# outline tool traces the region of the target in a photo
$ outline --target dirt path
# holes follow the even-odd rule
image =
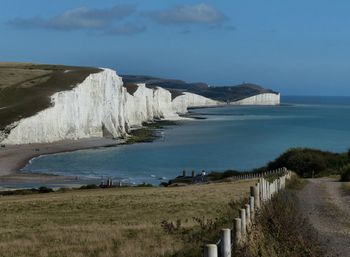
[[[341,188],[341,183],[331,179],[323,178],[319,179],[310,179],[309,182],[299,194],[300,201],[302,210],[306,216],[310,219],[311,224],[315,227],[319,234],[321,242],[325,249],[328,257],[350,257],[350,195],[345,195]]]

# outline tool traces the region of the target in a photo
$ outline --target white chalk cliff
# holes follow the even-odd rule
[[[48,143],[56,141],[71,139],[79,139],[93,137],[111,136],[116,138],[126,136],[130,128],[141,125],[144,121],[150,121],[154,119],[169,119],[174,120],[182,118],[178,115],[187,112],[188,107],[200,107],[222,105],[223,103],[194,94],[186,92],[172,100],[171,93],[167,90],[159,87],[155,88],[147,88],[144,84],[140,84],[132,96],[123,85],[122,79],[117,75],[115,71],[105,68],[102,72],[89,75],[83,82],[72,89],[72,90],[55,93],[51,98],[52,106],[40,112],[35,115],[21,120],[14,124],[10,125],[12,128],[8,134],[0,136],[0,140],[4,144]],[[271,96],[261,96],[257,95],[250,100],[241,100],[239,104],[261,104],[260,100],[270,104],[275,104],[279,103],[279,94],[278,99]]]
[[[280,94],[268,93],[263,93],[258,95],[257,95],[246,98],[233,102],[232,102],[229,104],[236,105],[279,105],[280,103]]]

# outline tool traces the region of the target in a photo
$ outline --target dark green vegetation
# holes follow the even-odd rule
[[[341,179],[339,179],[343,182],[349,182],[350,180],[350,165],[348,165],[344,167],[343,168],[341,171]]]
[[[50,98],[56,92],[72,89],[76,84],[81,83],[88,75],[102,71],[100,69],[87,67],[77,67],[57,65],[41,65],[26,63],[0,63],[0,130],[4,130],[6,126],[25,117],[29,117],[46,108],[51,105]]]
[[[167,126],[169,126],[175,125],[179,124],[173,121],[159,120],[157,121],[152,122],[148,122],[142,123],[143,127],[138,129],[132,130],[129,133],[130,136],[125,143],[127,144],[140,143],[152,142],[160,136],[157,132],[161,129],[163,129]]]
[[[214,171],[206,175],[204,180],[205,182],[210,181],[228,180],[232,177],[239,175],[252,174],[256,174],[270,170],[275,170],[279,168],[284,167],[295,172],[302,177],[308,178],[315,177],[319,177],[335,175],[341,176],[341,181],[350,181],[350,151],[347,153],[335,153],[306,148],[292,148],[284,153],[275,160],[269,163],[267,166],[252,170],[243,172],[235,170],[228,170],[224,172],[218,172]],[[194,178],[187,172],[186,176],[179,176],[167,183],[162,183],[163,186],[167,186],[177,184],[190,184],[200,182],[202,177],[197,172]],[[276,175],[271,175],[271,177],[265,177],[272,180],[276,178]]]
[[[266,89],[260,86],[248,83],[241,84],[236,86],[216,87],[211,87],[205,83],[187,83],[181,80],[165,79],[148,76],[126,75],[122,75],[125,84],[146,83],[147,87],[152,87],[159,86],[170,90],[172,94],[173,99],[182,94],[184,91],[193,93],[204,96],[208,98],[214,99],[219,101],[230,102],[235,101],[252,96],[263,93],[277,93],[269,89]]]
[[[234,176],[248,174],[253,174],[257,173],[253,171],[251,172],[242,172],[234,170],[228,170],[224,172],[217,172],[213,171],[208,174],[203,178],[201,175],[201,171],[194,171],[188,172],[184,171],[186,172],[185,176],[181,175],[167,182],[168,183],[164,182],[160,185],[165,186],[175,185],[182,184],[192,184],[200,182],[218,181],[220,180],[224,181],[224,180]],[[191,175],[194,172],[194,176]]]
[[[49,193],[54,192],[53,189],[45,187],[39,187],[41,188],[23,189],[7,191],[0,191],[0,195],[3,196],[20,195],[41,194],[39,193]]]
[[[319,177],[333,175],[339,175],[341,171],[346,165],[350,164],[350,159],[348,153],[341,153],[341,154],[305,148],[294,148],[289,150],[283,154],[274,161],[268,164],[267,169],[275,169],[281,167],[285,167],[289,169],[294,171],[302,177]]]
[[[293,191],[297,188],[301,189],[304,182],[296,177],[287,184],[287,190],[276,195],[266,204],[262,208],[255,223],[250,231],[247,243],[242,246],[241,249],[237,249],[234,256],[249,257],[277,257],[281,256],[286,257],[318,257],[325,256],[320,244],[318,242],[318,236],[312,226],[302,214],[298,205],[298,199]]]
[[[343,183],[342,188],[345,193],[346,194],[350,195],[350,183]]]

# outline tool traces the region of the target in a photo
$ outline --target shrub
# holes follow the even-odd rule
[[[99,189],[100,187],[94,184],[87,184],[89,185],[84,185],[79,188],[80,189],[84,190],[89,189]]]
[[[347,154],[340,154],[305,148],[294,148],[289,150],[280,156],[274,161],[268,164],[268,169],[274,169],[282,167],[285,167],[296,172],[298,174],[303,177],[307,177],[320,176],[334,174],[339,174],[340,168],[349,163],[349,158],[348,160]]]
[[[143,182],[143,183],[137,185],[136,187],[153,187],[153,185],[152,184]]]
[[[341,172],[341,177],[340,181],[345,182],[349,182],[350,180],[350,165],[348,165],[344,167]]]
[[[293,174],[291,178],[291,179],[286,182],[286,185],[288,189],[293,191],[298,190],[299,190],[303,189],[306,184],[307,184],[307,180],[303,179],[302,179],[297,175]]]
[[[38,193],[50,193],[54,191],[53,189],[45,187],[41,187],[38,189]]]
[[[1,191],[0,194],[0,195],[4,196],[17,195],[23,195],[34,194],[38,193],[38,190],[34,188],[30,189],[26,189],[12,190]]]

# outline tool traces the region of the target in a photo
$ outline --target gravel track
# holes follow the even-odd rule
[[[318,232],[320,240],[326,252],[326,256],[333,257],[350,257],[350,195],[346,195],[341,188],[341,183],[332,179],[324,178],[318,179],[309,179],[309,183],[305,187],[299,194],[301,208],[303,212],[309,219],[311,223]]]

